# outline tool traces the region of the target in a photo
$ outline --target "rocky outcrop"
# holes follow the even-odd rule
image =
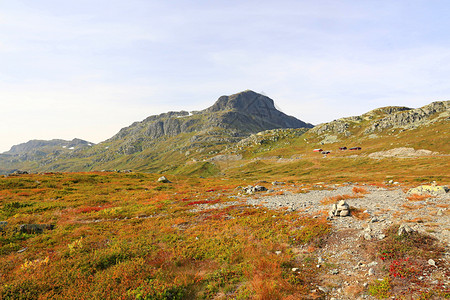
[[[406,107],[394,107],[394,106],[379,108],[371,111],[360,116],[342,118],[328,123],[320,124],[310,130],[310,133],[317,135],[329,135],[341,137],[348,137],[360,132],[365,135],[377,133],[392,128],[399,128],[410,129],[442,119],[450,120],[450,101],[438,101],[417,109],[413,109]],[[337,137],[331,140],[330,142],[337,142]],[[328,143],[327,139],[323,139],[323,143]]]
[[[317,135],[321,135],[328,132],[338,134],[343,134],[347,136],[350,136],[351,134],[348,130],[350,123],[347,119],[340,119],[335,121],[317,126],[315,128],[311,129],[311,132],[317,134]]]
[[[438,116],[441,114],[444,116],[450,116],[450,101],[441,101],[435,102],[420,108],[414,109],[405,109],[391,112],[385,117],[373,122],[373,124],[365,130],[365,133],[368,134],[378,131],[382,131],[389,128],[415,128],[421,125],[425,124],[430,121],[430,118]]]

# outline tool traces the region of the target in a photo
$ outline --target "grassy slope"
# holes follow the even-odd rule
[[[363,134],[366,124],[352,131],[352,136],[348,137],[341,136],[339,142],[322,145],[323,136],[314,135],[309,132],[296,138],[283,138],[275,142],[266,142],[248,147],[241,151],[244,157],[243,161],[228,164],[226,173],[233,177],[247,176],[251,178],[266,177],[270,178],[287,177],[308,182],[317,181],[336,181],[340,182],[369,180],[380,181],[387,178],[407,182],[437,181],[446,184],[450,183],[450,175],[447,167],[450,162],[450,135],[448,121],[443,120],[426,126],[400,132],[400,129],[390,130],[378,133],[376,138],[371,138]],[[377,160],[367,157],[371,153],[392,149],[400,147],[431,150],[439,153],[439,155],[405,158],[386,158]],[[341,146],[362,146],[362,151],[338,151]],[[333,151],[325,158],[320,154],[311,151],[316,148],[320,148]],[[296,157],[300,159],[288,160]]]

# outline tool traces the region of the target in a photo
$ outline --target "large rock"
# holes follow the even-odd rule
[[[157,179],[159,180],[156,181],[163,183],[170,183],[170,181],[164,176],[163,176]]]
[[[436,195],[440,195],[448,193],[449,189],[449,188],[445,186],[431,185],[424,185],[414,188],[410,189],[408,192],[408,194],[420,194],[418,195],[425,194]]]
[[[6,221],[0,221],[0,232],[1,232],[5,229],[8,224]]]
[[[18,231],[22,233],[32,234],[36,234],[41,233],[46,230],[50,230],[54,229],[54,225],[44,224],[23,224],[18,227]]]
[[[403,235],[407,235],[412,233],[416,230],[413,230],[410,226],[406,224],[402,224],[402,226],[401,224],[398,230],[398,234],[399,236]]]
[[[251,186],[244,187],[243,189],[245,193],[249,194],[253,194],[257,192],[267,191],[267,188],[263,186],[257,185],[253,186],[249,185]]]

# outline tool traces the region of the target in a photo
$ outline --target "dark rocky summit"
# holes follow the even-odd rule
[[[203,113],[220,112],[230,114],[225,117],[234,117],[239,120],[239,113],[256,127],[260,127],[257,131],[279,128],[312,128],[313,125],[304,122],[283,113],[276,109],[273,100],[263,95],[247,90],[247,91],[229,96],[223,96],[218,99],[214,105],[203,111]],[[233,128],[233,120],[229,119],[230,122],[223,122],[229,126]],[[242,130],[250,129],[243,126]]]
[[[237,135],[242,136],[270,129],[281,128],[312,128],[312,125],[285,114],[276,109],[273,100],[267,97],[249,90],[229,96],[222,96],[210,107],[204,110],[190,113],[185,111],[164,113],[156,116],[151,116],[140,122],[135,122],[130,126],[122,129],[112,140],[122,139],[131,135],[140,135],[151,139],[155,139],[164,136],[173,136],[183,133],[188,133],[196,131],[209,131],[214,128],[219,128],[231,130]]]
[[[312,128],[312,125],[285,114],[276,109],[273,100],[260,94],[249,90],[229,96],[222,96],[210,107],[201,111],[191,112],[182,111],[178,112],[171,112],[149,117],[140,122],[136,122],[128,127],[124,128],[107,142],[119,143],[120,147],[117,151],[124,154],[132,154],[149,148],[159,139],[165,139],[182,134],[191,134],[190,143],[194,145],[199,142],[208,142],[217,143],[236,142],[251,134],[266,130],[280,128]]]

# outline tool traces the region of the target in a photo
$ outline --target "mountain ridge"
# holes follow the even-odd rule
[[[111,167],[127,165],[127,162],[139,160],[139,165],[144,168],[146,159],[151,165],[156,160],[161,159],[160,155],[167,152],[167,147],[173,151],[188,151],[193,148],[201,152],[205,149],[218,150],[213,149],[230,143],[234,143],[251,134],[270,129],[285,128],[310,128],[314,126],[276,110],[273,100],[266,96],[254,92],[249,90],[227,96],[222,96],[211,106],[203,110],[191,112],[183,111],[175,112],[173,111],[151,116],[123,128],[112,137],[96,145],[85,149],[74,149],[69,153],[62,151],[39,151],[40,146],[47,147],[46,143],[29,142],[22,144],[28,146],[35,145],[35,150],[20,145],[28,150],[28,155],[21,157],[12,152],[1,154],[2,164],[7,165],[13,169],[17,166],[26,166],[33,170],[56,170],[75,171],[88,170],[103,166]],[[77,166],[70,166],[70,162],[78,159]],[[34,166],[26,162],[35,161]]]

